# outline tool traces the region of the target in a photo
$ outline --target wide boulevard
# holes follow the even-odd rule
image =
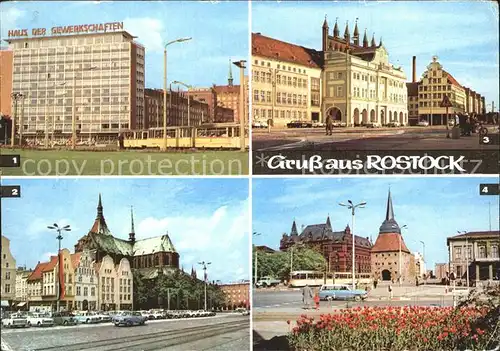
[[[147,321],[145,326],[127,327],[116,327],[110,323],[94,325],[81,325],[65,327],[14,329],[3,329],[1,335],[2,351],[20,350],[41,351],[105,351],[112,350],[116,351],[163,350],[249,350],[250,340],[250,317],[237,314],[221,314],[214,317],[205,317],[193,319],[176,319]]]

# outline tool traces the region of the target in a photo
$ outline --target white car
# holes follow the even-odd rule
[[[380,128],[381,126],[381,124],[377,122],[368,122],[364,125],[368,128]]]
[[[313,123],[312,127],[315,128],[324,128],[326,126],[325,123],[319,122],[313,122]]]
[[[425,127],[429,126],[429,122],[425,121],[426,120],[422,120],[420,121],[419,121],[417,125],[420,126]]]
[[[389,127],[399,127],[402,125],[396,120],[394,120],[390,122],[386,125]]]
[[[112,322],[112,316],[104,312],[95,312],[97,313],[93,313],[92,315],[99,318],[100,323],[111,322]]]
[[[163,319],[165,318],[165,314],[163,312],[159,311],[150,311],[150,316],[151,314],[154,318],[155,319]]]
[[[9,316],[4,316],[2,319],[2,326],[8,328],[15,328],[20,327],[24,328],[29,326],[27,319],[27,318],[19,314],[12,314]]]
[[[52,326],[54,325],[54,321],[52,317],[51,317],[47,314],[41,313],[37,313],[29,312],[27,318],[27,322],[29,326],[38,326],[36,327]]]

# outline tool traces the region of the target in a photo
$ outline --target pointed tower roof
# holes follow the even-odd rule
[[[359,18],[356,18],[354,31],[353,36],[354,37],[359,37],[359,32],[357,23],[358,19]]]
[[[326,227],[331,230],[332,230],[332,228],[330,218],[328,214],[326,222]]]
[[[382,37],[380,37],[379,47],[380,46],[384,45],[383,44]]]
[[[401,230],[399,226],[394,217],[394,213],[392,201],[391,193],[390,189],[389,189],[386,212],[386,217],[379,230],[379,233],[401,233]]]
[[[368,43],[367,34],[366,28],[364,32],[363,43],[363,47],[368,47]]]
[[[298,235],[298,233],[296,223],[294,219],[292,226],[290,235]]]
[[[348,25],[348,21],[347,20],[345,29],[344,34],[344,38],[348,41],[350,38],[350,33]]]
[[[375,33],[373,33],[371,41],[371,47],[375,47],[376,45],[374,34]]]
[[[323,28],[324,28],[328,29],[328,27],[329,29],[327,20],[327,16],[325,13],[325,20],[324,18]]]
[[[339,33],[338,22],[337,24],[338,20],[338,18],[337,16],[335,23],[333,32],[334,36],[335,37],[339,37]]]
[[[107,235],[111,235],[111,233],[108,228],[103,214],[103,208],[102,203],[101,194],[99,194],[97,210],[97,215],[95,220],[90,230],[90,232],[98,234]]]
[[[130,209],[131,217],[131,230],[129,234],[129,241],[134,242],[135,242],[135,230],[134,223],[133,210],[133,206],[131,206],[131,211]]]
[[[228,80],[228,84],[229,86],[233,86],[233,83],[234,79],[233,81],[232,69],[232,65],[231,58],[229,58],[229,69]]]

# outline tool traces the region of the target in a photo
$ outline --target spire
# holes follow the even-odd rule
[[[359,45],[359,32],[357,23],[358,19],[357,17],[356,19],[354,33],[353,32],[354,43],[355,45]]]
[[[233,86],[233,79],[232,70],[232,66],[231,57],[229,60],[229,69],[228,84],[229,86]]]
[[[102,204],[101,193],[99,193],[98,201],[97,212],[97,219],[102,218],[103,214],[103,208]]]
[[[292,226],[290,235],[298,235],[296,224],[295,220],[294,219]]]
[[[350,40],[350,34],[348,25],[348,21],[346,21],[346,25],[344,33],[344,38],[348,43]]]
[[[380,41],[379,46],[382,46],[383,45],[382,38],[383,37],[380,37]]]
[[[364,32],[363,43],[363,47],[366,47],[364,48],[368,47],[368,42],[366,28]]]
[[[133,206],[131,206],[131,232],[129,234],[129,241],[133,243],[135,242],[135,230],[134,225],[133,210]]]
[[[338,18],[337,16],[335,23],[333,32],[334,36],[335,37],[339,37],[339,33],[338,22],[337,24],[338,20]]]
[[[331,230],[332,230],[332,228],[330,218],[328,214],[327,218],[326,223],[327,228]]]
[[[195,270],[193,266],[192,265],[191,276],[194,280],[195,279],[197,278],[196,270]]]
[[[323,26],[324,29],[328,29],[329,28],[328,25],[327,20],[327,16],[325,13],[325,17],[324,21]]]
[[[374,34],[375,33],[373,33],[371,41],[371,47],[375,47],[376,45]]]
[[[386,215],[385,219],[381,226],[379,231],[381,234],[384,233],[401,233],[400,227],[399,226],[395,219],[392,201],[392,198],[390,189],[389,189],[387,202]]]

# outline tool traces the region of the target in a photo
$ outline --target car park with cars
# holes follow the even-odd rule
[[[367,298],[367,291],[359,289],[360,290],[353,290],[347,285],[335,284],[333,285],[322,285],[319,291],[319,296],[320,300],[348,300],[352,299],[358,301],[363,300]]]

